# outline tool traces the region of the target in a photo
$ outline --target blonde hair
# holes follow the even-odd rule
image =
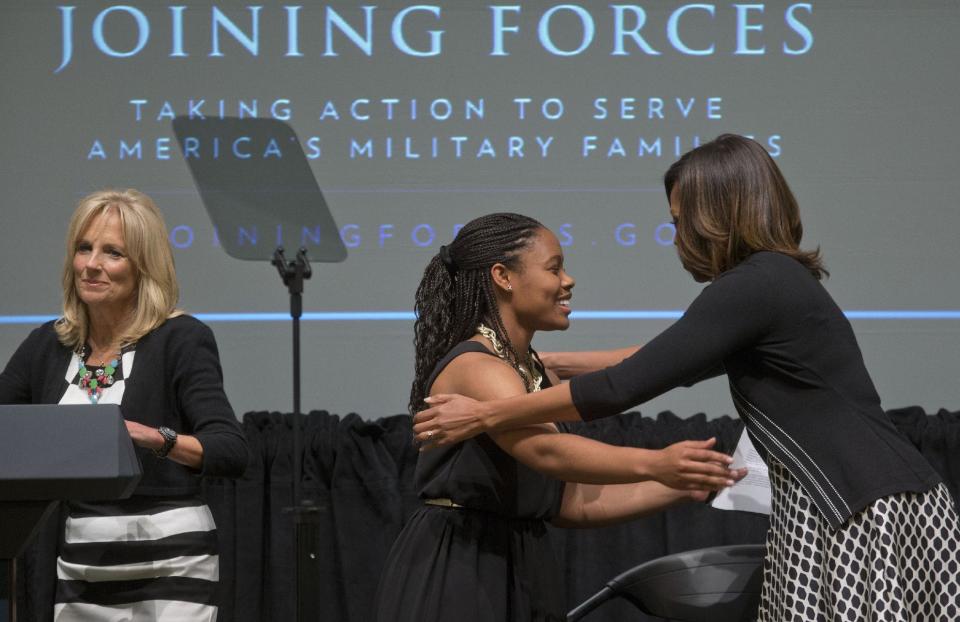
[[[66,240],[66,251],[62,275],[63,301],[63,315],[54,325],[61,343],[74,350],[83,346],[88,338],[89,318],[87,307],[80,299],[76,288],[73,261],[81,237],[95,218],[114,209],[119,217],[128,259],[133,269],[136,280],[136,301],[128,325],[119,337],[123,346],[134,343],[168,319],[182,313],[176,307],[180,295],[167,229],[162,216],[152,199],[137,190],[129,189],[122,190],[106,189],[88,195],[79,201],[69,224]]]

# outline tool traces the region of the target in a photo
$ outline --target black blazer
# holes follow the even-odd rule
[[[897,429],[881,407],[880,398],[868,374],[851,325],[821,283],[797,260],[776,252],[757,252],[712,281],[689,307],[683,317],[625,361],[601,371],[573,378],[569,384],[574,403],[584,419],[615,414],[693,379],[702,378],[721,364],[729,379],[734,404],[759,452],[775,456],[796,478],[834,530],[877,498],[904,491],[923,492],[940,483],[940,477],[911,443]]]
[[[191,316],[183,315],[170,319],[138,341],[132,373],[127,377],[120,407],[125,418],[153,427],[167,426],[178,432],[195,436],[203,447],[203,465],[198,472],[170,460],[157,458],[150,449],[137,448],[144,475],[134,494],[151,495],[185,495],[199,492],[199,476],[240,477],[249,461],[245,437],[223,390],[222,373],[215,339],[209,327]],[[68,384],[65,375],[73,353],[59,342],[51,321],[35,329],[19,347],[0,376],[0,404],[54,404],[59,402]]]

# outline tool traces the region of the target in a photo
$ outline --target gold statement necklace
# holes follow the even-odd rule
[[[542,383],[543,377],[534,363],[534,355],[532,349],[528,353],[528,361],[526,366],[518,362],[518,371],[525,384],[528,393],[540,391]],[[481,323],[477,328],[477,332],[491,342],[495,354],[503,360],[508,362],[505,349],[503,345],[499,340],[495,331]]]

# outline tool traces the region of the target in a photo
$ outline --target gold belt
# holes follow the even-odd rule
[[[433,499],[428,499],[424,500],[424,504],[429,505],[451,508],[461,508],[465,507],[459,504],[458,504],[447,498],[437,498]]]

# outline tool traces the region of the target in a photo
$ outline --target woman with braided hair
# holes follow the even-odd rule
[[[659,451],[612,446],[568,433],[554,424],[542,424],[478,437],[419,455],[415,479],[423,505],[409,519],[385,563],[375,604],[376,620],[389,621],[522,622],[565,620],[565,600],[559,571],[547,537],[546,520],[560,526],[602,525],[637,517],[685,500],[703,500],[708,492],[731,484],[746,472],[728,470],[729,457],[709,449],[714,441],[684,441]],[[429,394],[457,392],[483,401],[540,391],[558,380],[544,369],[530,343],[537,330],[566,330],[574,281],[564,270],[562,250],[555,235],[534,219],[501,212],[472,220],[429,262],[416,294],[416,377],[412,385],[409,412],[421,410]]]

